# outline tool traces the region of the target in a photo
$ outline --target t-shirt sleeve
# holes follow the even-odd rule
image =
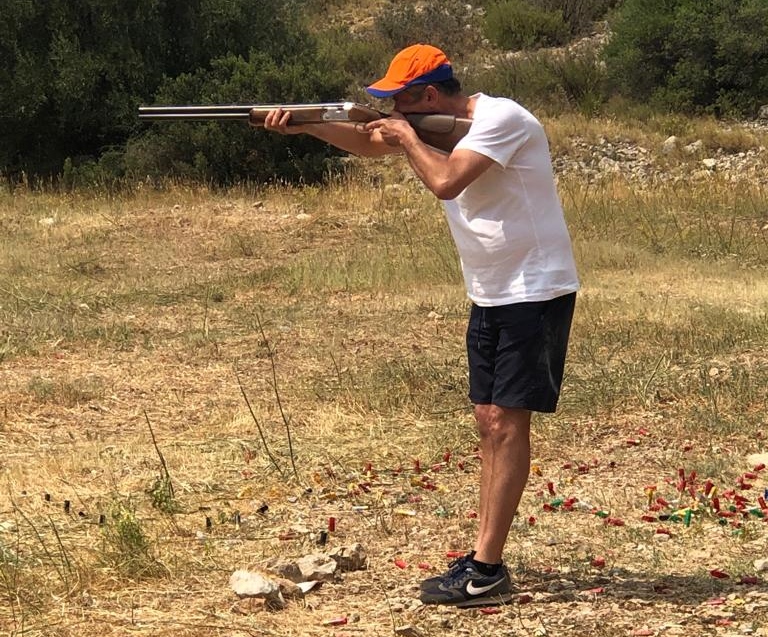
[[[476,114],[469,131],[458,143],[455,148],[471,150],[492,159],[503,167],[507,166],[512,158],[530,137],[529,123],[526,118],[523,109],[518,108],[512,103],[496,104],[482,112]]]

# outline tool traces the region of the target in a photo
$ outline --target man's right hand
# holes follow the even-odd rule
[[[292,125],[288,125],[291,118],[291,111],[280,108],[276,108],[268,113],[264,121],[264,129],[285,135],[290,134],[298,134],[306,132],[304,126],[300,124]]]

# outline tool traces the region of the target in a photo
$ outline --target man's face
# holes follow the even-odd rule
[[[430,88],[433,92],[435,88],[428,85],[419,85],[409,88],[393,96],[394,106],[394,110],[404,114],[429,112],[433,110],[427,103],[429,100],[427,95]]]

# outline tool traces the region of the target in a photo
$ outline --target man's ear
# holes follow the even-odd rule
[[[428,103],[433,105],[437,103],[439,99],[440,95],[439,91],[436,87],[432,85],[428,85],[425,90],[423,99]]]

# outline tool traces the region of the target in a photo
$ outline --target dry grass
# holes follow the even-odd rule
[[[649,113],[646,118],[637,119],[631,111],[625,118],[613,117],[590,117],[574,112],[543,119],[546,125],[551,148],[555,155],[568,155],[572,153],[571,142],[575,137],[594,144],[602,140],[629,142],[658,153],[665,139],[671,136],[677,136],[681,147],[700,140],[702,144],[702,152],[714,154],[720,149],[724,153],[733,154],[755,150],[768,145],[768,133],[763,129],[749,129],[738,123],[726,128],[721,122],[708,118],[693,118],[671,113],[667,114]],[[684,155],[675,159],[685,159]]]
[[[534,435],[535,468],[506,552],[522,595],[497,615],[423,607],[415,600],[418,580],[445,565],[447,551],[471,545],[478,467],[471,416],[466,403],[463,337],[466,307],[455,256],[438,205],[412,183],[402,183],[397,164],[386,171],[397,187],[379,186],[362,177],[324,189],[213,192],[179,187],[116,197],[19,192],[0,199],[0,468],[0,627],[9,635],[175,635],[385,635],[409,623],[426,635],[525,635],[728,634],[767,625],[768,595],[764,573],[754,585],[739,584],[741,576],[755,577],[753,559],[768,556],[768,523],[754,515],[719,521],[705,497],[690,521],[647,521],[647,484],[676,506],[652,514],[670,514],[692,502],[676,490],[679,468],[697,472],[696,495],[710,477],[723,493],[750,467],[747,455],[765,451],[768,321],[768,197],[763,189],[711,183],[641,192],[621,182],[595,187],[561,183],[583,280],[560,413],[537,419]],[[281,611],[236,615],[227,582],[231,571],[278,555],[293,557],[359,541],[369,552],[369,568],[327,585]],[[753,505],[768,481],[763,471],[743,493]],[[330,516],[339,520],[325,548],[316,543]],[[348,616],[347,626],[327,627],[325,619]],[[579,498],[567,513],[557,498]],[[711,569],[727,571],[729,579],[712,578]],[[257,418],[248,413],[238,378]]]

